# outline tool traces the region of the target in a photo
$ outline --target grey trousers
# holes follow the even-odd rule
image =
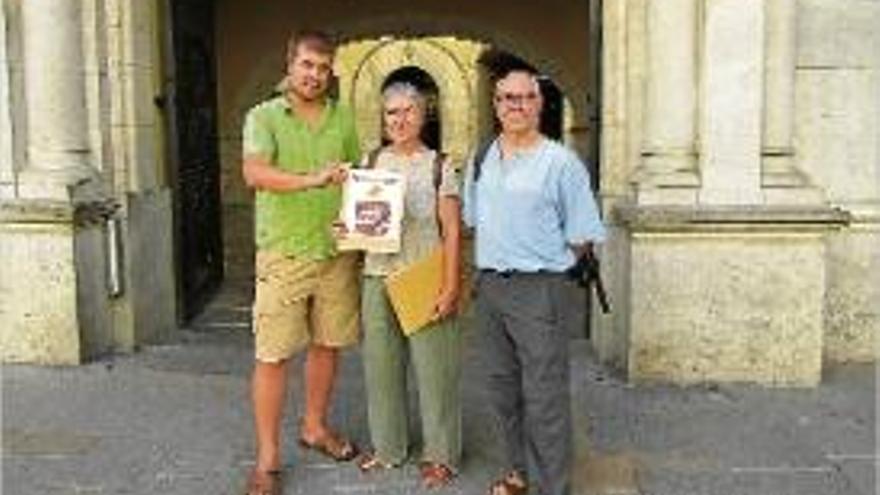
[[[422,428],[423,446],[420,460],[445,464],[454,470],[458,468],[461,455],[461,408],[460,403],[461,333],[455,318],[447,318],[406,338],[400,329],[386,294],[383,279],[378,277],[365,277],[363,285],[362,314],[364,338],[362,347],[368,405],[368,418],[371,440],[378,456],[384,462],[399,464],[407,458],[409,448],[406,371],[408,361],[413,366],[417,385]]]
[[[494,273],[481,273],[477,282],[476,313],[480,348],[490,408],[507,457],[508,469],[516,470],[529,480],[530,484],[541,495],[568,495],[570,491],[570,474],[573,452],[570,395],[569,389],[568,336],[564,322],[563,294],[569,281],[562,274],[515,274],[507,276]]]

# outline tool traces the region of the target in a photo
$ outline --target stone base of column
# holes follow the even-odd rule
[[[685,205],[697,203],[700,184],[699,172],[696,168],[696,157],[693,150],[671,150],[643,152],[641,165],[635,172],[633,176],[633,184],[636,203],[640,205]]]
[[[842,205],[853,216],[849,226],[831,235],[828,244],[828,283],[826,320],[825,359],[831,362],[876,362],[880,356],[880,276],[880,203],[864,204]]]
[[[633,382],[656,381],[679,383],[728,382],[749,382],[775,386],[815,386],[821,379],[825,328],[826,280],[825,238],[848,221],[846,213],[828,208],[714,207],[618,207],[613,213],[617,240],[611,239],[619,264],[614,269],[615,325],[612,336],[604,336],[604,345]]]
[[[19,198],[63,201],[73,203],[99,201],[106,196],[101,179],[96,170],[91,167],[77,167],[57,170],[29,168],[19,172],[17,189]]]
[[[46,200],[0,200],[0,258],[3,264],[0,277],[0,361],[61,365],[77,364],[86,359],[110,351],[113,344],[110,296],[107,289],[106,223],[102,222],[109,207],[102,203],[81,203],[75,206],[69,202]]]
[[[764,155],[762,160],[761,183],[762,193],[765,203],[771,205],[813,205],[826,203],[826,199],[822,190],[811,184],[809,178],[793,166],[793,151],[782,151],[764,150]]]

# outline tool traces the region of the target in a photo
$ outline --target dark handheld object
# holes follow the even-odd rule
[[[599,261],[595,256],[591,248],[583,255],[579,258],[577,262],[568,272],[569,276],[577,282],[580,286],[588,289],[592,286],[595,290],[597,299],[603,313],[607,314],[611,312],[611,307],[604,286],[601,276]]]

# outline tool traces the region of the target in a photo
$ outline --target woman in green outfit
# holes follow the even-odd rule
[[[461,421],[459,388],[461,339],[455,316],[460,289],[460,208],[457,172],[448,159],[427,147],[420,137],[425,120],[426,102],[424,96],[410,83],[394,83],[383,91],[383,124],[385,135],[390,143],[367,158],[366,166],[402,172],[406,178],[405,199],[400,252],[393,254],[368,253],[365,258],[362,309],[364,330],[363,357],[365,372],[370,434],[374,450],[359,459],[359,467],[365,472],[398,466],[406,460],[409,448],[406,385],[406,363],[411,362],[414,368],[419,397],[423,443],[420,465],[422,484],[429,488],[446,485],[454,478],[461,455]],[[388,300],[383,277],[426,256],[442,244],[443,263],[442,288],[436,298],[434,319],[428,326],[408,336],[402,333]]]

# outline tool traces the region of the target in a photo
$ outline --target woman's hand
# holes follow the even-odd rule
[[[435,312],[433,318],[434,321],[439,321],[456,313],[459,299],[459,289],[457,288],[442,289],[435,303]]]

